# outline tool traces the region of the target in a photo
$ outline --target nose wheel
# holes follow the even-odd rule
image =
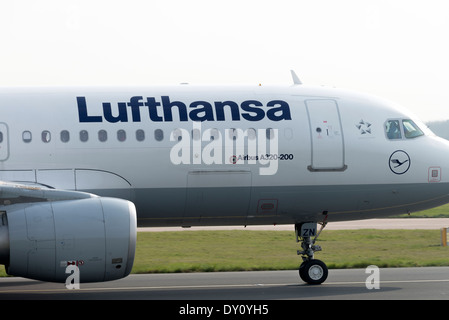
[[[320,260],[314,258],[314,252],[322,250],[320,246],[314,244],[327,223],[326,221],[327,216],[321,224],[321,228],[317,234],[317,222],[296,224],[295,227],[296,237],[296,241],[301,243],[302,251],[298,250],[297,254],[302,256],[303,261],[299,268],[299,274],[301,279],[305,282],[312,285],[321,284],[327,279],[328,273],[328,269],[325,263]]]
[[[320,284],[324,282],[327,278],[328,274],[328,269],[326,265],[321,260],[315,259],[310,259],[312,260],[307,260],[303,262],[299,268],[299,274],[301,279],[305,282],[312,285]]]

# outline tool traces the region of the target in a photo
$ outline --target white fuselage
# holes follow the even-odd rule
[[[42,184],[58,189],[76,190],[131,200],[136,204],[139,226],[151,226],[292,223],[321,220],[326,212],[330,220],[363,219],[421,210],[449,202],[449,142],[435,136],[411,115],[390,103],[373,97],[335,89],[302,86],[280,87],[201,87],[181,85],[170,87],[73,88],[4,88],[0,90],[0,180]],[[414,125],[423,133],[414,135],[406,130]],[[397,124],[399,137],[390,135],[392,127]]]

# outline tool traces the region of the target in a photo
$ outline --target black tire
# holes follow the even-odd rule
[[[308,261],[303,261],[305,262],[302,262],[299,268],[299,275],[301,279],[305,282],[306,282],[306,276],[304,272],[305,268],[304,267]]]
[[[313,285],[321,284],[327,279],[328,273],[328,268],[321,260],[313,259],[312,260],[308,260],[302,263],[299,269],[299,274],[302,280],[307,283]]]

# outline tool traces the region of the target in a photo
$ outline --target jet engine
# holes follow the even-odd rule
[[[58,282],[65,282],[70,274],[67,267],[74,265],[78,267],[79,282],[99,282],[118,279],[125,277],[131,272],[134,260],[136,241],[136,212],[134,204],[128,201],[112,198],[93,197],[84,199],[14,204],[2,207],[4,210],[0,212],[0,263],[5,265],[7,273],[11,275],[45,281]]]

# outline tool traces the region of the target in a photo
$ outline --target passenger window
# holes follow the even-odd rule
[[[140,129],[136,131],[136,140],[139,141],[144,141],[145,139],[145,134],[144,130]]]
[[[157,141],[162,141],[164,136],[163,131],[162,129],[156,129],[154,132],[154,136]]]
[[[271,128],[267,128],[266,131],[266,138],[270,140],[274,139],[274,130]]]
[[[386,123],[386,131],[388,139],[401,139],[402,137],[400,127],[399,120],[388,120]]]
[[[247,136],[249,140],[255,140],[256,138],[256,130],[253,128],[249,128],[247,131]]]
[[[182,139],[182,131],[179,129],[175,129],[173,132],[173,136],[175,141],[181,141]]]
[[[210,138],[211,142],[213,140],[219,139],[220,138],[220,134],[218,130],[219,129],[213,128],[212,127],[211,131],[210,135],[211,134]]]
[[[32,135],[30,131],[24,131],[22,134],[22,138],[25,143],[30,143],[32,140]]]
[[[0,131],[0,143],[4,142],[3,141],[3,132]]]
[[[118,130],[117,133],[117,137],[118,141],[123,142],[126,140],[126,134],[125,130]]]
[[[107,140],[107,131],[105,130],[99,130],[98,133],[98,138],[100,142],[106,142]]]
[[[66,130],[62,130],[60,134],[60,138],[62,142],[67,143],[70,139],[70,135],[68,131]]]
[[[420,136],[424,135],[424,134],[415,123],[411,120],[407,119],[402,121],[403,124],[404,134],[407,139],[415,138]]]
[[[196,141],[199,141],[201,138],[201,133],[199,129],[195,128],[196,129],[192,129],[192,139]]]
[[[237,140],[237,136],[238,134],[236,129],[235,128],[231,128],[229,131],[229,137],[230,139],[235,141]]]
[[[51,138],[51,135],[49,131],[43,131],[41,135],[41,138],[44,143],[46,143],[50,142]]]
[[[81,130],[80,133],[80,141],[83,142],[87,142],[88,140],[88,131],[86,130]]]

